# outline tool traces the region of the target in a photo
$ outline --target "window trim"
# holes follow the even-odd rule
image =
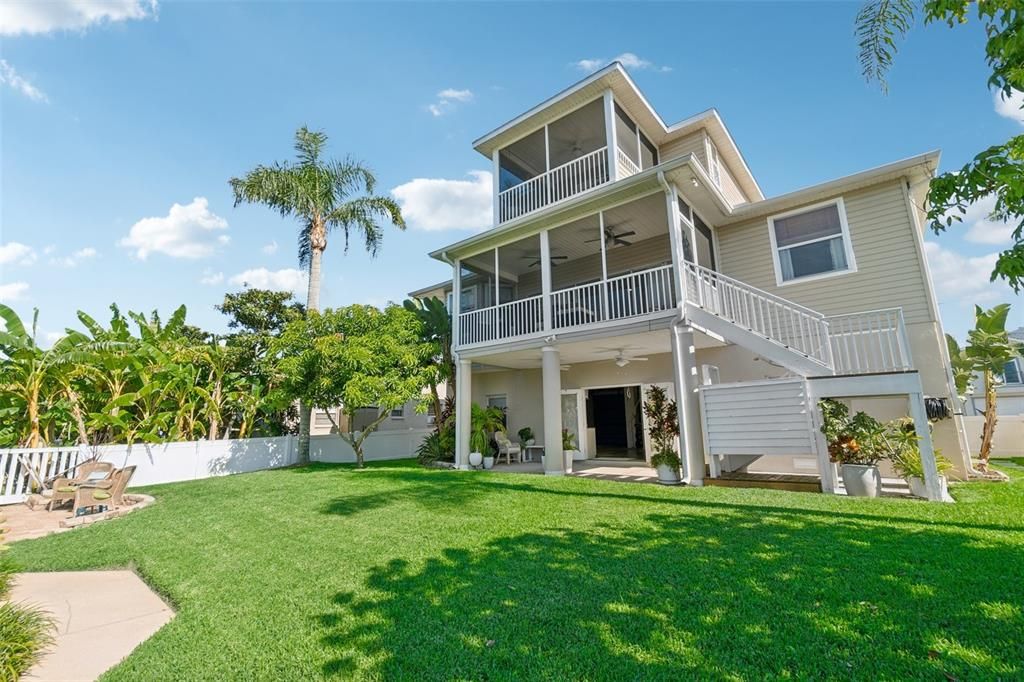
[[[389,411],[389,419],[394,420],[405,420],[405,406],[404,404],[398,408],[394,408]],[[394,414],[399,411],[399,414]]]
[[[772,258],[776,281],[776,286],[781,287],[808,282],[853,274],[857,272],[857,267],[843,197],[836,198],[808,205],[782,213],[772,215],[767,217],[767,223],[772,253]],[[847,264],[846,269],[820,273],[798,277],[787,280],[783,279],[775,228],[775,220],[798,215],[833,205],[837,207],[841,230],[840,235],[843,241]],[[835,235],[813,239],[784,247],[788,249],[814,242],[834,239]]]

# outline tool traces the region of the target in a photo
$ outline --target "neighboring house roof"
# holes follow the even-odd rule
[[[428,286],[419,289],[408,293],[409,298],[418,298],[426,295],[438,290],[451,289],[452,280],[450,278],[441,282]]]
[[[576,108],[598,97],[607,89],[612,89],[617,102],[630,112],[654,144],[660,146],[705,127],[728,167],[736,171],[736,181],[745,194],[753,200],[763,199],[763,194],[740,151],[717,111],[710,109],[668,126],[646,99],[620,62],[615,61],[476,140],[473,145],[476,150],[488,158],[492,157],[494,150],[502,148]]]
[[[1013,331],[1009,332],[1009,336],[1014,339],[1024,341],[1024,327],[1021,327]]]

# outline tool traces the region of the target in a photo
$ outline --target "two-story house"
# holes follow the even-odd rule
[[[717,111],[711,110],[667,126],[618,62],[613,63],[476,140],[473,147],[493,163],[494,196],[493,228],[430,253],[453,268],[453,283],[437,290],[450,297],[457,359],[457,463],[465,467],[469,457],[471,402],[505,407],[511,433],[529,425],[546,449],[545,473],[563,474],[562,431],[568,430],[584,457],[649,457],[641,402],[649,385],[664,385],[679,404],[679,440],[687,482],[693,485],[764,458],[779,458],[820,475],[822,490],[834,491],[838,483],[819,430],[819,399],[841,397],[883,418],[909,415],[916,421],[932,497],[939,495],[932,448],[938,446],[963,474],[971,465],[953,391],[943,334],[923,248],[922,220],[927,184],[938,164],[937,151],[766,199]],[[928,413],[950,413],[929,428]]]

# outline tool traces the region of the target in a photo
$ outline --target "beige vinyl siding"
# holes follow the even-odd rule
[[[852,242],[857,272],[777,287],[767,216],[717,228],[720,268],[723,273],[826,314],[839,314],[902,306],[907,324],[932,321],[924,276],[915,250],[913,228],[900,184],[902,179],[843,195]]]
[[[664,144],[659,148],[659,161],[660,163],[692,153],[696,156],[702,166],[707,167],[706,162],[706,158],[705,135],[702,129],[698,131]]]
[[[748,202],[747,198],[736,182],[733,175],[726,165],[722,160],[721,169],[721,190],[727,201],[733,206]]]
[[[672,259],[669,238],[667,234],[608,250],[607,256],[608,272],[610,277],[635,271],[643,270],[670,263]],[[601,279],[602,270],[599,253],[557,264],[552,270],[552,287],[555,291]],[[540,272],[536,271],[520,276],[517,291],[517,298],[521,299],[541,294]]]

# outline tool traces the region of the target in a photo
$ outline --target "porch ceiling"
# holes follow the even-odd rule
[[[650,331],[555,344],[560,352],[561,364],[568,365],[604,361],[611,363],[620,349],[628,356],[643,357],[650,355],[671,353],[669,330]],[[542,343],[536,347],[477,356],[473,356],[474,371],[540,368]],[[726,345],[720,341],[697,331],[694,335],[697,349]]]

